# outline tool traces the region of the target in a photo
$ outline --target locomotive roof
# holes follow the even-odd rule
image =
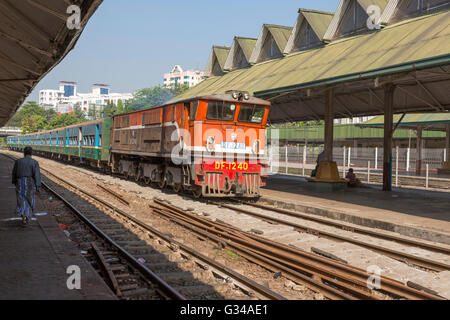
[[[179,104],[181,103],[185,103],[198,100],[207,100],[220,101],[240,103],[257,104],[259,105],[270,106],[271,103],[269,101],[250,96],[249,100],[244,100],[240,101],[232,98],[231,94],[219,94],[215,95],[210,95],[192,98],[178,101],[174,103],[170,103],[162,105],[131,112],[112,116],[114,117],[127,115],[152,109]]]

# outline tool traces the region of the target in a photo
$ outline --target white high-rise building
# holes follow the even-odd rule
[[[190,87],[194,86],[201,82],[205,79],[205,72],[197,70],[190,70],[184,71],[181,66],[177,65],[168,73],[164,74],[164,87],[173,88],[178,85],[182,85],[184,84]]]
[[[79,105],[83,112],[88,113],[89,109],[94,106],[98,110],[102,110],[106,105],[108,101],[111,101],[117,105],[119,100],[124,102],[133,98],[132,93],[114,93],[110,92],[110,86],[106,84],[94,84],[91,93],[78,93],[76,82],[60,81],[59,90],[41,90],[39,94],[39,104],[46,109],[52,109],[61,114],[73,112],[74,105]]]

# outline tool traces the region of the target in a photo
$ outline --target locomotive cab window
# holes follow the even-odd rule
[[[232,103],[224,102],[212,101],[208,103],[207,119],[212,120],[234,121],[234,119],[236,111],[236,105]]]
[[[196,119],[197,111],[199,103],[199,101],[193,101],[195,102],[191,102],[190,107],[190,112],[189,117],[191,121],[195,121]]]
[[[258,124],[262,123],[264,116],[266,108],[267,107],[252,105],[241,105],[240,111],[239,113],[238,120],[239,122],[243,122],[258,123]]]

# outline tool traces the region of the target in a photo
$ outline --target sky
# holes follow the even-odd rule
[[[263,24],[273,24],[294,26],[298,15],[298,9],[303,8],[328,11],[335,11],[340,0],[322,0],[318,1],[304,0],[228,0],[224,1],[208,0],[172,0],[168,1],[144,0],[104,0],[102,4],[87,25],[76,46],[59,65],[54,68],[36,87],[27,100],[38,101],[39,89],[57,89],[60,80],[78,82],[78,92],[85,93],[90,92],[93,83],[110,83],[112,92],[131,93],[143,88],[162,84],[164,73],[170,72],[174,65],[181,65],[183,69],[205,69],[213,45],[222,45],[231,46],[234,36],[258,37]]]

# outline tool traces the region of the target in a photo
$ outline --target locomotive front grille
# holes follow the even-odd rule
[[[221,184],[221,178],[223,174],[224,173],[216,172],[207,172],[205,176],[206,177],[204,192],[203,192],[205,196],[219,196],[224,194],[224,192],[223,188]]]
[[[250,196],[259,196],[260,192],[261,183],[260,182],[260,177],[259,173],[249,173],[247,174],[243,174],[245,182],[244,188],[245,190],[245,195]]]
[[[206,172],[203,187],[203,195],[207,197],[220,197],[229,196],[233,194],[238,196],[249,197],[256,197],[260,195],[261,181],[259,173],[248,173],[242,174],[241,179],[233,181],[227,180],[227,178],[223,176],[224,174],[220,172]]]

